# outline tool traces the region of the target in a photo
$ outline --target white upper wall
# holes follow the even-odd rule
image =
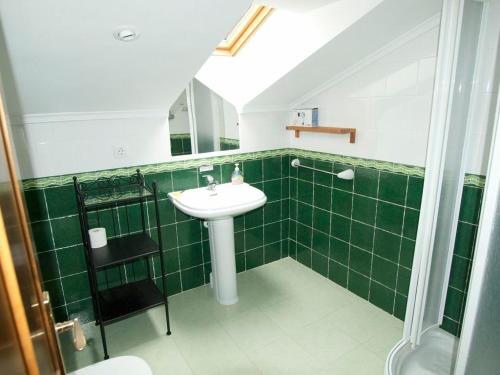
[[[283,9],[276,9],[266,20],[240,51],[234,56],[211,56],[196,75],[199,80],[240,109],[259,94],[344,30],[379,4],[383,0],[341,0],[325,6],[305,12],[296,12]]]
[[[471,115],[469,119],[472,129],[469,139],[466,170],[468,173],[486,175],[489,157],[489,152],[491,144],[491,137],[499,92],[500,78],[500,0],[492,0],[484,4],[483,16],[485,21],[481,30],[479,45],[478,60],[476,65],[475,80],[476,84],[474,88],[471,104]]]
[[[163,111],[167,114],[168,109],[217,45],[239,20],[251,4],[251,0],[210,0],[168,0],[108,0],[104,2],[95,0],[77,1],[55,0],[38,1],[20,0],[0,0],[0,18],[23,114],[146,110]],[[141,35],[135,42],[117,42],[112,35],[116,28],[123,25],[134,26]]]
[[[352,71],[341,80],[332,83],[330,87],[301,104],[305,107],[319,107],[319,122],[321,126],[353,127],[357,129],[356,144],[350,144],[346,135],[331,135],[308,133],[302,133],[298,139],[294,138],[293,132],[289,132],[290,146],[305,149],[420,166],[424,166],[430,117],[438,36],[438,17],[387,46],[376,54],[365,60],[364,64],[353,67]]]

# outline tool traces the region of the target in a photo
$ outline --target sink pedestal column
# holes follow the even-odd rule
[[[237,304],[238,300],[236,277],[235,248],[234,239],[234,219],[230,217],[213,220],[208,220],[208,225],[210,246],[212,266],[212,280],[214,292],[216,299],[220,304],[227,305]]]

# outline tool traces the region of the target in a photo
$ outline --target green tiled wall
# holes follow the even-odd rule
[[[452,263],[452,267],[450,276],[442,328],[459,337],[461,330],[468,287],[472,263],[473,252],[475,244],[480,213],[483,188],[479,186],[466,185],[463,189],[462,198]]]
[[[44,285],[51,295],[54,312],[58,320],[79,316],[84,322],[93,320],[92,306],[73,185],[52,185],[42,188],[25,190],[25,195]],[[257,159],[243,162],[242,167],[247,181],[265,192],[268,198],[266,206],[235,219],[236,259],[238,273],[287,256],[288,256],[288,160],[288,155]],[[211,268],[208,234],[201,221],[190,217],[177,210],[167,198],[167,192],[203,186],[202,177],[196,168],[146,174],[147,183],[157,181],[160,189],[160,216],[169,291],[171,295],[199,286],[207,282]],[[103,210],[90,217],[91,226],[105,226],[109,238],[141,230],[139,204],[127,206]],[[128,281],[146,277],[145,259],[114,268],[101,272],[98,276],[99,287],[112,287]],[[229,182],[234,165],[226,163],[214,166],[213,176],[221,182]],[[156,239],[156,226],[153,203],[147,205],[148,231]],[[152,260],[152,267],[156,280],[161,288],[159,256]]]
[[[225,138],[221,137],[219,139],[219,143],[220,149],[221,151],[230,150],[240,149],[239,140],[237,139]]]
[[[171,154],[172,156],[187,155],[191,154],[191,138],[189,133],[184,134],[173,134],[170,136]]]
[[[354,169],[355,179],[350,181],[342,180],[325,173],[302,169],[290,169],[290,256],[335,282],[401,319],[404,317],[417,230],[423,183],[422,177],[390,172],[374,168],[356,166],[335,162],[301,158],[301,163],[323,171],[339,172],[348,168]]]
[[[264,207],[235,219],[236,262],[238,273],[287,256],[293,258],[401,319],[404,315],[411,271],[423,184],[423,168],[294,149],[275,150],[161,164],[142,167],[148,182],[157,181],[161,192],[161,217],[169,292],[174,294],[206,283],[211,268],[208,235],[201,221],[189,217],[174,208],[167,198],[167,192],[204,185],[197,167],[214,163],[213,175],[222,183],[229,181],[234,162],[240,162],[247,182],[263,190],[269,199]],[[69,175],[25,181],[25,194],[45,286],[51,293],[54,310],[60,319],[77,315],[86,321],[93,319],[83,251],[73,189]],[[458,335],[462,314],[482,191],[477,176],[468,176],[464,191],[454,259],[443,328]],[[138,220],[125,221],[125,208],[103,210],[92,219],[95,225],[106,226],[109,235],[116,236],[139,230]],[[100,287],[118,285],[126,280],[144,277],[146,268],[143,260],[99,274]],[[290,167],[290,159],[299,156],[302,163],[321,170],[338,172],[351,167],[355,172],[355,181],[345,181],[324,173]],[[134,173],[134,168],[94,172],[79,175],[80,180],[86,181],[107,175]],[[157,236],[151,203],[148,207],[148,224],[151,236]],[[153,259],[154,274],[159,275],[159,259]],[[128,206],[130,216],[138,213],[138,206]]]

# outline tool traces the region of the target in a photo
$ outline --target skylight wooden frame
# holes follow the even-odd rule
[[[230,56],[234,56],[243,46],[261,25],[269,14],[273,11],[273,8],[265,6],[258,6],[254,9],[250,9],[250,14],[247,13],[244,17],[245,21],[237,24],[234,30],[230,34],[228,39],[219,45],[214,52],[215,55]]]

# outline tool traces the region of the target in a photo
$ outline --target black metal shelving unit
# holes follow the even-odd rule
[[[100,178],[91,182],[79,182],[77,176],[73,177],[83,241],[84,246],[96,322],[100,327],[105,359],[109,358],[106,341],[105,326],[157,306],[164,304],[167,326],[167,335],[171,335],[169,316],[166,275],[162,249],[162,242],[157,185],[153,182],[150,188],[145,182],[144,178],[139,169],[131,176],[114,176],[107,178]],[[90,244],[89,232],[89,213],[109,208],[114,208],[138,203],[140,207],[140,220],[142,227],[142,231],[131,233],[117,237],[108,240],[107,245],[99,248],[92,248]],[[158,287],[152,278],[150,260],[147,261],[147,278],[104,289],[98,289],[97,272],[115,266],[126,264],[135,260],[148,258],[156,254],[160,256],[161,278],[163,293]],[[154,241],[147,232],[145,214],[145,205],[150,200],[154,201],[154,205],[158,242]],[[125,210],[128,222],[129,211]]]

